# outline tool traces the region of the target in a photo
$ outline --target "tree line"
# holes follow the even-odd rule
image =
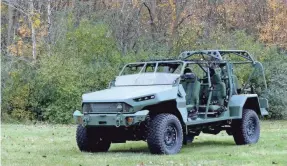
[[[265,67],[269,89],[267,96],[270,102],[270,118],[286,118],[286,82],[286,61],[287,38],[287,2],[283,0],[190,0],[119,0],[2,0],[1,5],[1,60],[2,120],[38,120],[59,123],[70,123],[72,111],[81,107],[80,102],[82,93],[105,88],[110,80],[114,78],[123,64],[128,62],[152,58],[176,58],[180,51],[200,49],[244,49],[252,53],[258,61],[262,61]],[[239,78],[244,79],[244,73]]]

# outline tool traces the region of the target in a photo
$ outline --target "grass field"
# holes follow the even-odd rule
[[[78,150],[75,140],[75,134],[76,126],[72,125],[24,125],[2,124],[2,135],[1,140],[2,144],[1,149],[2,153],[1,157],[2,165],[22,165],[31,165],[36,166],[47,165],[51,166],[60,165],[91,166],[100,165],[98,166],[142,165],[146,166],[153,165],[171,165],[175,166],[186,165],[258,165],[287,165],[287,121],[265,121],[261,123],[261,137],[259,143],[253,145],[241,146],[236,146],[232,137],[223,132],[215,136],[213,135],[202,134],[196,138],[194,142],[184,146],[179,154],[175,155],[151,155],[148,150],[147,146],[145,142],[129,142],[125,144],[112,144],[108,153],[83,153]]]

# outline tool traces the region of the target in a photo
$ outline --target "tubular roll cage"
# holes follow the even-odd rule
[[[144,64],[143,68],[145,67],[147,63],[156,63],[156,70],[157,68],[159,63],[163,62],[164,63],[169,63],[179,62],[183,63],[183,67],[184,66],[188,63],[207,64],[224,64],[228,63],[233,64],[251,64],[253,67],[253,71],[250,75],[248,79],[244,84],[244,88],[249,84],[251,80],[254,76],[257,70],[259,70],[260,71],[263,78],[263,82],[265,90],[267,90],[267,85],[264,71],[263,66],[260,62],[254,60],[254,59],[251,54],[246,51],[242,50],[201,50],[197,51],[185,51],[180,54],[178,58],[179,59],[156,59],[148,61],[137,62],[135,63],[130,63],[124,66],[122,70],[119,75],[121,75],[125,67],[130,64]],[[234,61],[226,60],[223,58],[231,54],[236,55],[236,56],[244,58],[246,60],[238,61]],[[200,59],[192,60],[187,59],[195,55],[200,55],[204,58]],[[211,57],[212,60],[206,60],[203,55],[207,55],[207,56]],[[181,73],[182,73],[184,69],[182,69]]]
[[[253,58],[247,51],[241,50],[202,50],[200,51],[186,51],[182,52],[179,56],[179,59],[186,60],[190,57],[197,54],[210,56],[212,58],[216,60],[214,61],[224,61],[223,57],[229,54],[233,54],[243,58],[247,60],[248,61],[244,61],[234,62],[235,63],[255,63],[254,59]]]

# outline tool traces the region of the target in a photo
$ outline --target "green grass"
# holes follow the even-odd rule
[[[146,143],[142,141],[138,142],[129,142],[125,144],[112,144],[108,153],[83,153],[78,150],[75,140],[75,134],[76,126],[72,125],[24,125],[2,124],[2,135],[1,140],[2,144],[1,148],[2,154],[1,159],[3,165],[31,165],[35,166],[46,165],[52,166],[59,165],[73,165],[77,166],[98,165],[102,166],[139,165],[172,165],[176,166],[185,165],[259,165],[287,165],[287,121],[265,121],[261,123],[261,136],[260,140],[257,144],[244,146],[236,146],[232,137],[223,132],[217,135],[212,135],[202,134],[196,138],[194,142],[184,146],[179,154],[173,155],[153,155],[149,153]]]

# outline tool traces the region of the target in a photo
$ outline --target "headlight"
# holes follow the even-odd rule
[[[138,102],[148,100],[153,99],[156,97],[153,95],[149,95],[151,96],[146,96],[133,99],[134,101]]]
[[[122,103],[118,103],[116,107],[116,108],[119,112],[122,111],[123,108]]]
[[[133,110],[131,106],[127,104],[123,103],[118,103],[116,107],[116,108],[118,111],[119,112],[132,112]]]

